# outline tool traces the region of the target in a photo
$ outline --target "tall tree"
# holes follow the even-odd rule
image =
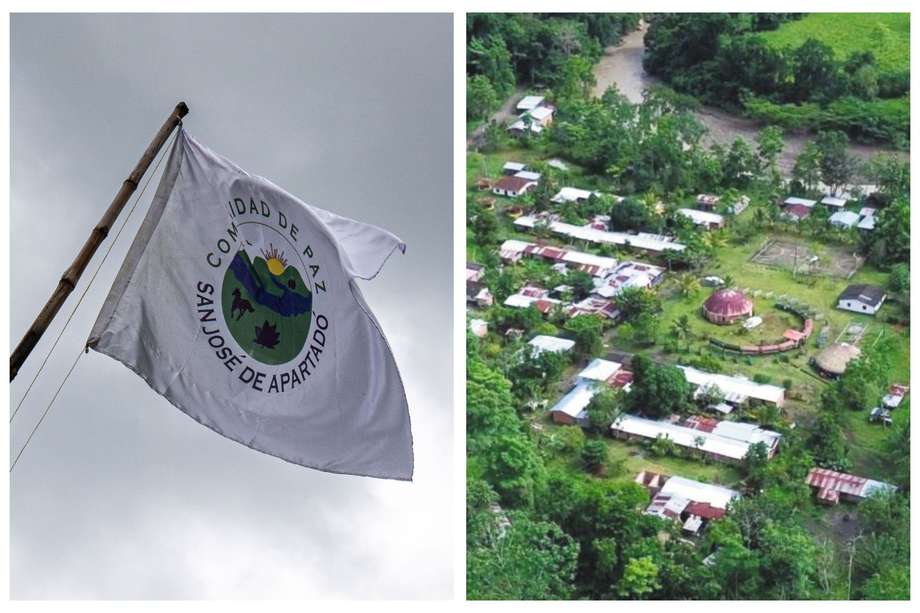
[[[683,413],[689,408],[692,390],[683,373],[678,367],[656,364],[643,355],[638,354],[633,357],[632,366],[634,377],[629,397],[629,406],[633,410],[654,418],[665,417],[675,413]]]
[[[832,193],[837,193],[849,185],[856,171],[857,162],[848,152],[848,137],[843,131],[825,131],[818,134],[816,144],[820,152],[819,162],[822,181],[829,187]]]
[[[510,523],[504,535],[490,546],[470,547],[467,557],[467,596],[472,600],[510,599],[515,600],[550,600],[571,598],[574,592],[574,581],[579,545],[553,522],[535,521],[522,513],[512,513],[509,517]]]

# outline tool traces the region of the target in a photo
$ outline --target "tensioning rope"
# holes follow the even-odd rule
[[[171,147],[171,142],[170,146],[164,147],[155,165],[134,201],[123,221],[107,248],[57,336],[16,407],[10,418],[10,425],[18,413],[30,391],[40,375],[89,290],[145,192],[151,181],[156,174],[162,161]],[[82,346],[72,365],[46,408],[14,460],[10,468],[11,472],[44,419],[52,407],[57,397],[73,371],[85,350]],[[173,142],[178,135],[178,129],[172,138]],[[178,128],[181,129],[181,121]]]

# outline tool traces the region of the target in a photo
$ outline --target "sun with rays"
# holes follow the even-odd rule
[[[287,261],[284,257],[284,253],[274,248],[274,246],[270,244],[269,250],[262,249],[261,252],[266,261],[268,270],[275,276],[280,276],[285,270],[287,266]]]

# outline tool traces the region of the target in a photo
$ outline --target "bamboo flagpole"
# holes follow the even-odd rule
[[[16,377],[19,369],[28,357],[76,285],[93,256],[107,236],[113,224],[134,192],[152,162],[172,132],[189,110],[185,102],[179,102],[154,137],[132,172],[125,180],[111,203],[93,230],[69,268],[65,271],[53,293],[13,352],[10,359],[10,382]]]

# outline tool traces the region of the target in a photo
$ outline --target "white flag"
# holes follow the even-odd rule
[[[411,481],[413,470],[412,441],[407,403],[400,375],[384,335],[353,279],[373,279],[396,248],[405,251],[405,244],[389,232],[311,207],[261,177],[252,176],[200,144],[180,129],[156,195],[94,326],[87,346],[123,362],[175,406],[205,426],[244,445],[300,465],[331,472]]]

